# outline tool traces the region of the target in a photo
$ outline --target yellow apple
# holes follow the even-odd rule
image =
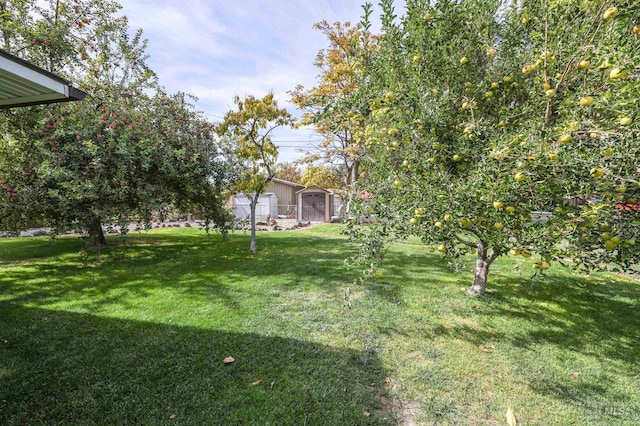
[[[486,95],[487,98],[491,98],[493,95],[493,91],[487,91],[485,95]]]
[[[605,241],[605,245],[606,249],[611,251],[616,249],[618,245],[618,243],[613,242],[612,239],[608,239],[610,240]]]
[[[416,63],[421,61],[421,57],[418,55],[414,55],[412,59],[412,61]]]
[[[622,70],[618,67],[611,69],[609,76],[612,79],[623,79],[628,77],[629,75],[628,71],[624,71]]]
[[[493,48],[491,48],[487,50],[487,56],[491,57],[495,55],[496,54],[496,50]]]
[[[423,15],[423,19],[426,21],[429,21],[431,18],[431,14],[427,12]]]
[[[394,182],[394,186],[397,188],[401,186],[402,184],[403,183],[399,180],[397,178]]]
[[[495,209],[501,209],[503,207],[503,203],[500,201],[494,201],[492,204]]]
[[[619,121],[620,125],[625,126],[627,126],[631,124],[633,120],[629,117],[621,117]]]
[[[562,144],[566,144],[570,142],[571,140],[571,135],[569,134],[564,134],[559,137],[558,142]]]
[[[578,68],[583,69],[587,69],[590,65],[590,61],[586,60],[579,61]]]
[[[613,18],[618,14],[618,8],[614,6],[615,7],[609,7],[603,14],[603,18],[606,20]]]
[[[515,174],[514,177],[518,182],[521,182],[525,180],[526,179],[526,175],[524,173],[520,172],[519,172]]]
[[[437,249],[439,250],[437,251],[444,252],[446,249],[445,245],[441,244],[439,245],[438,245]]]
[[[463,218],[459,219],[459,224],[464,228],[468,227],[472,225],[472,221],[467,218]]]
[[[520,250],[513,248],[509,250],[509,254],[513,255],[514,256],[518,256],[520,254]]]
[[[499,87],[499,83],[497,82],[492,82],[491,84],[491,88],[493,88],[494,89]]]
[[[513,206],[508,206],[504,208],[507,213],[514,213],[516,210],[517,209]]]
[[[580,99],[579,104],[584,107],[589,106],[593,103],[593,97],[591,96],[585,96]]]
[[[436,223],[435,221],[435,227],[440,228],[444,227],[443,226],[443,223],[441,221],[437,221]]]
[[[590,171],[591,176],[595,177],[593,178],[598,178],[603,176],[605,174],[603,170],[600,168],[592,168]]]
[[[502,78],[505,83],[510,83],[512,81],[512,77],[510,76],[506,76]]]
[[[506,126],[506,122],[504,120],[500,120],[498,124],[499,127],[504,127]]]
[[[600,65],[599,68],[601,69],[605,69],[610,67],[611,65],[606,57]]]
[[[632,30],[632,33],[635,34],[640,34],[640,26],[634,26]]]
[[[496,228],[497,230],[501,230],[505,227],[504,226],[501,222],[497,222],[495,223],[494,224],[494,228]]]
[[[556,92],[556,90],[554,89],[547,89],[549,90],[545,90],[545,96],[549,98],[555,96]]]
[[[551,87],[550,83],[549,83],[545,81],[543,84],[543,86],[544,90],[548,90],[552,88]]]
[[[419,221],[415,218],[411,218],[409,222],[411,223],[409,224],[415,224]]]
[[[447,222],[449,222],[453,220],[453,216],[450,214],[445,214],[444,219]]]
[[[459,63],[464,65],[465,64],[469,62],[467,61],[469,61],[467,57],[466,56],[461,58],[460,59]]]
[[[542,261],[534,263],[533,267],[536,269],[545,270],[549,269],[550,265],[547,261]]]

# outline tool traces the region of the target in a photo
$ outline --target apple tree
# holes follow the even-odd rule
[[[487,0],[440,1],[408,0],[402,17],[397,17],[391,0],[381,1],[383,30],[376,51],[362,59],[366,67],[359,84],[371,97],[364,138],[363,175],[359,185],[360,214],[376,217],[380,225],[368,227],[351,226],[351,232],[365,242],[364,258],[381,257],[387,242],[414,234],[449,259],[473,252],[477,257],[470,294],[484,294],[492,261],[507,254],[531,257],[535,268],[543,271],[556,261],[591,268],[629,267],[640,262],[640,245],[635,241],[640,233],[640,116],[640,5],[633,1],[593,1],[507,2]]]
[[[234,192],[244,194],[249,198],[250,206],[251,237],[250,250],[253,254],[257,251],[256,238],[256,208],[259,198],[274,177],[278,154],[277,147],[272,141],[272,133],[277,127],[293,125],[294,120],[285,108],[279,108],[272,92],[260,99],[248,94],[244,99],[236,96],[234,100],[238,110],[231,110],[226,113],[223,122],[217,126],[216,131],[220,136],[230,139],[234,144],[235,162],[241,174],[232,187]]]
[[[146,43],[140,31],[130,36],[126,17],[118,16],[119,4],[110,1],[32,2],[26,1],[3,3],[3,42],[11,52],[68,78],[89,94],[83,102],[14,109],[2,112],[0,148],[3,154],[0,170],[4,198],[0,212],[0,228],[16,230],[36,224],[53,226],[56,230],[83,229],[99,244],[105,244],[103,225],[118,224],[124,232],[132,216],[148,222],[153,211],[161,211],[168,205],[197,208],[216,225],[224,222],[222,188],[227,170],[213,137],[213,127],[193,107],[184,94],[167,95],[160,87],[154,74],[146,64]]]

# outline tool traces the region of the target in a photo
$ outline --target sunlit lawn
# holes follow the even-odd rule
[[[488,296],[473,299],[464,293],[471,280],[470,270],[454,275],[445,262],[419,244],[400,244],[389,255],[382,275],[363,285],[353,284],[359,272],[346,268],[343,261],[353,252],[354,245],[339,235],[338,226],[328,225],[307,230],[259,233],[259,254],[248,254],[248,235],[236,232],[227,243],[196,229],[161,229],[131,236],[126,246],[103,251],[100,265],[80,255],[81,241],[64,237],[52,243],[45,238],[0,239],[0,424],[135,424],[304,425],[411,424],[506,425],[505,411],[511,406],[520,425],[632,425],[640,422],[640,282],[607,273],[585,277],[557,268],[534,280],[530,261],[506,257],[492,268]],[[225,365],[224,359],[230,356],[236,360]]]

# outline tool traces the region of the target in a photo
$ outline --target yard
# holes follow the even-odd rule
[[[504,425],[508,407],[523,425],[627,425],[640,424],[640,282],[613,274],[578,275],[557,267],[534,279],[530,260],[502,258],[493,267],[486,297],[469,298],[471,256],[465,273],[454,274],[438,255],[428,253],[423,245],[412,241],[397,246],[390,254],[382,274],[363,285],[353,284],[359,272],[345,268],[343,261],[354,250],[353,244],[340,235],[337,225],[322,225],[308,230],[259,233],[259,254],[248,254],[248,235],[236,232],[227,243],[196,228],[162,229],[132,235],[125,246],[103,251],[101,264],[83,258],[78,238],[61,238],[54,242],[41,237],[0,240],[0,424],[124,424],[317,425],[399,424]]]

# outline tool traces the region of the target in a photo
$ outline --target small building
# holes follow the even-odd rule
[[[267,187],[264,193],[273,193],[277,199],[277,218],[296,218],[297,192],[305,188],[305,186],[300,184],[276,178],[273,178]]]
[[[264,193],[260,195],[256,207],[256,220],[265,221],[269,219],[295,219],[299,222],[331,222],[334,217],[341,215],[342,198],[334,190],[322,188],[314,185],[307,187],[303,185],[280,179],[274,178],[266,188]],[[230,197],[227,205],[236,218],[250,218],[250,201],[246,195],[238,193]]]
[[[256,220],[263,221],[278,218],[296,218],[296,195],[297,191],[305,188],[303,185],[281,179],[273,178],[266,188],[264,193],[260,195],[256,207]],[[236,218],[250,218],[250,202],[248,197],[244,194],[237,193],[229,198],[228,202],[228,206]]]
[[[322,222],[327,223],[331,222],[333,217],[335,217],[340,209],[341,201],[339,196],[332,190],[326,189],[313,185],[297,192],[297,220],[300,222]]]

